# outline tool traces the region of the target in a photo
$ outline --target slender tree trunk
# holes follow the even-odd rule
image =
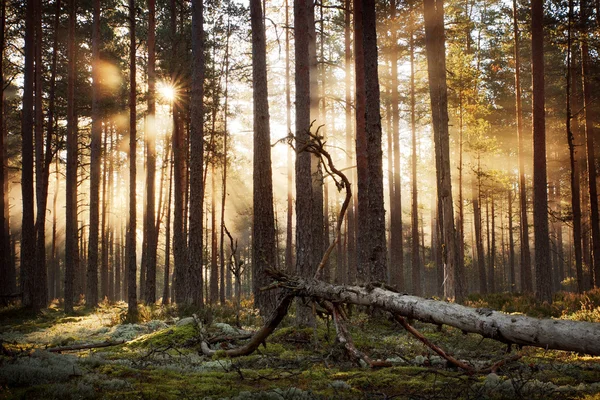
[[[399,125],[400,120],[399,109],[398,78],[398,46],[392,46],[391,57],[391,96],[392,118],[393,165],[393,192],[393,201],[389,202],[391,207],[390,212],[391,224],[390,239],[391,249],[392,283],[401,290],[405,287],[404,278],[404,262],[403,239],[402,211],[401,192],[401,183]],[[392,0],[390,4],[392,21],[396,22],[396,1]],[[397,26],[394,22],[391,33],[392,39],[392,43],[396,43],[397,39]],[[411,46],[412,40],[412,26],[408,45]],[[415,294],[421,295],[420,284],[418,290]],[[412,126],[412,114],[413,110],[411,107],[411,128]],[[412,23],[412,12],[409,11],[411,20]],[[420,274],[418,265],[416,269]],[[414,59],[414,48],[412,54]],[[416,289],[413,284],[413,291]]]
[[[34,85],[35,33],[35,7],[39,4],[39,0],[27,0],[25,7],[25,18],[24,71],[21,125],[22,133],[22,174],[21,178],[22,198],[21,255],[20,259],[22,302],[25,307],[35,308],[34,296],[35,290],[34,281],[35,257],[31,257],[35,252],[34,200],[34,173],[33,169],[34,159],[33,139],[34,121]]]
[[[511,187],[508,191],[508,225],[509,247],[509,292],[515,292],[516,288],[515,260],[514,242],[513,229],[513,191]]]
[[[136,148],[136,121],[137,123],[136,102],[136,23],[135,0],[129,0],[130,45],[130,81],[129,106],[130,110],[129,121],[129,212],[128,220],[126,246],[127,256],[127,265],[128,271],[127,275],[128,287],[128,319],[134,322],[137,318],[137,290],[136,273],[137,269],[136,254]]]
[[[485,267],[485,255],[483,247],[482,228],[481,203],[481,169],[480,165],[481,155],[477,153],[478,167],[476,174],[476,179],[473,177],[472,190],[472,200],[474,212],[475,244],[477,252],[477,268],[479,276],[479,290],[481,294],[487,294],[488,290]]]
[[[108,161],[108,145],[109,125],[107,122],[104,127],[103,161],[102,176],[102,204],[101,241],[101,255],[100,278],[100,299],[103,300],[108,297],[108,286],[109,282],[108,267],[108,225],[107,221],[108,211],[108,193],[107,189]]]
[[[293,232],[293,166],[292,147],[288,145],[287,156],[287,216],[286,239],[285,268],[288,273],[293,273],[294,269]],[[286,126],[288,134],[292,134],[291,119],[291,111],[292,105],[291,101],[290,62],[290,31],[291,29],[289,19],[289,0],[286,0],[285,7],[285,33],[285,49],[286,53],[285,64],[285,85],[286,107]]]
[[[148,113],[146,117],[146,127],[144,135],[146,142],[147,153],[146,164],[146,212],[144,224],[144,231],[146,246],[146,265],[141,268],[146,271],[145,291],[142,295],[147,304],[152,304],[156,302],[156,284],[157,242],[155,201],[156,149],[156,137],[157,133],[156,126],[156,77],[155,34],[156,26],[155,15],[156,9],[155,0],[148,0],[148,36],[147,40],[148,48]]]
[[[294,0],[295,67],[296,111],[295,148],[297,152],[295,165],[296,187],[296,273],[301,276],[310,277],[314,275],[316,265],[312,264],[313,241],[312,236],[313,214],[313,188],[311,174],[311,154],[300,150],[311,140],[309,135],[311,123],[310,110],[310,80],[309,57],[309,20],[310,14],[309,9],[312,5],[312,1],[304,0]],[[297,315],[297,321],[299,325],[310,325],[314,321],[311,312],[304,307],[299,307]],[[256,261],[254,254],[252,261]]]
[[[35,6],[35,38],[36,42],[35,49],[35,133],[35,182],[37,213],[35,224],[35,264],[33,270],[33,308],[38,309],[45,308],[47,303],[47,288],[45,226],[45,220],[47,208],[47,199],[48,183],[47,174],[45,170],[44,147],[44,126],[42,74],[42,50],[43,44],[42,33],[42,1],[38,0]]]
[[[576,77],[573,59],[572,37],[573,11],[574,6],[573,0],[569,0],[569,9],[567,61],[566,98],[566,132],[569,151],[570,171],[571,197],[571,203],[573,218],[573,243],[575,259],[576,272],[577,292],[582,293],[584,289],[583,282],[582,251],[581,203],[580,196],[580,164],[576,155],[576,151],[575,137],[572,129],[571,120],[574,118],[572,112],[572,97],[575,97],[571,90],[576,82]],[[575,127],[578,128],[577,118],[575,116]]]
[[[421,263],[419,259],[419,226],[417,176],[417,143],[416,120],[416,104],[415,81],[415,45],[414,34],[415,30],[414,23],[414,9],[410,11],[410,34],[409,41],[410,63],[410,116],[412,147],[412,160],[411,158],[412,174],[411,180],[412,188],[412,202],[411,207],[412,229],[412,237],[411,256],[413,292],[421,294]]]
[[[496,272],[495,274],[496,266],[496,231],[495,210],[495,206],[494,193],[493,188],[490,192],[490,196],[489,201],[491,204],[491,243],[490,241],[491,246],[488,269],[489,270],[488,277],[489,287],[490,293],[495,293],[498,289],[496,285]]]
[[[211,257],[210,269],[211,273],[210,278],[210,290],[209,292],[210,304],[215,305],[219,302],[219,273],[218,256],[217,231],[216,204],[217,200],[216,191],[216,171],[215,164],[216,158],[213,158],[213,162],[211,164],[211,218],[211,241],[210,239],[211,249],[210,253]],[[216,116],[213,113],[213,129],[214,127],[214,121]]]
[[[165,246],[165,256],[164,283],[162,304],[165,305],[169,304],[171,295],[170,294],[170,287],[169,283],[170,277],[171,242],[171,210],[172,194],[173,178],[172,180],[173,172],[173,163],[171,160],[169,171],[169,186],[166,204],[167,209],[166,216]]]
[[[172,145],[174,161],[174,168],[173,177],[174,183],[173,244],[174,266],[174,301],[183,304],[188,302],[188,282],[190,278],[188,266],[189,262],[184,230],[184,203],[186,190],[185,179],[185,154],[183,134],[180,120],[183,116],[181,102],[177,99],[172,105],[173,121]],[[175,0],[170,1],[170,26],[173,58],[171,62],[171,82],[175,85],[178,81],[178,69],[175,61],[179,55],[179,40],[177,30],[177,4]],[[198,240],[197,236],[198,228],[202,228],[202,216],[198,222],[196,201],[197,197],[195,193],[192,197],[194,220],[191,235],[195,238],[192,240]],[[192,184],[194,192],[204,185]],[[200,157],[201,152],[194,151],[194,157]],[[194,134],[196,131],[196,122],[194,122]],[[194,111],[194,118],[197,118],[196,111]],[[196,144],[196,138],[191,139]],[[193,160],[193,166],[198,162]],[[195,259],[194,266],[198,265]],[[196,14],[199,9],[195,8]],[[194,38],[198,33],[195,31]]]
[[[98,262],[99,216],[100,163],[101,153],[101,142],[102,122],[100,114],[100,55],[100,0],[93,0],[92,50],[92,115],[90,173],[90,215],[89,224],[90,232],[89,236],[86,285],[86,305],[89,307],[95,307],[98,303]]]
[[[228,153],[228,128],[227,124],[228,120],[228,105],[229,65],[229,54],[230,26],[228,20],[225,56],[225,76],[224,105],[223,116],[224,122],[223,145],[222,189],[221,208],[220,235],[220,270],[221,282],[220,301],[223,306],[226,298],[231,298],[231,273],[230,269],[226,267],[224,244],[225,240],[225,212],[227,193],[227,175]]]
[[[252,241],[253,290],[255,303],[263,316],[269,315],[275,306],[276,294],[271,291],[261,291],[260,289],[268,284],[270,280],[264,271],[276,264],[275,235],[275,225],[273,207],[273,189],[271,163],[270,136],[270,124],[267,81],[266,46],[266,37],[260,0],[251,0],[250,5],[252,32],[252,48],[253,94],[253,125],[254,137],[253,148],[254,152],[253,167],[253,214]]]
[[[518,147],[519,167],[519,193],[520,215],[520,255],[521,277],[521,290],[529,293],[533,292],[533,285],[531,271],[531,261],[529,245],[529,230],[527,212],[527,192],[525,180],[524,163],[524,140],[522,110],[522,99],[520,63],[520,42],[518,21],[517,17],[518,13],[517,4],[516,0],[513,0],[513,23],[514,45],[515,71],[516,120],[517,122]]]
[[[58,158],[55,158],[55,190],[53,196],[53,209],[52,213],[53,217],[52,224],[51,261],[51,267],[50,272],[52,276],[49,280],[50,284],[50,291],[51,291],[49,299],[52,300],[60,297],[60,264],[58,256],[57,230],[58,218],[58,193],[60,189],[59,168]]]
[[[368,281],[370,277],[368,253],[369,245],[369,233],[365,227],[369,227],[368,202],[368,160],[365,116],[366,112],[365,67],[363,44],[363,1],[353,0],[354,10],[354,45],[355,67],[355,109],[356,127],[355,131],[357,176],[357,225],[356,229],[357,263],[357,281],[362,282]]]
[[[10,238],[5,228],[7,224],[8,216],[5,211],[6,209],[5,205],[8,200],[9,195],[5,188],[4,182],[5,176],[8,172],[6,169],[6,161],[4,157],[5,141],[4,108],[4,77],[3,68],[5,41],[6,3],[3,1],[1,5],[0,26],[0,121],[0,186],[0,224],[0,274],[4,277],[0,283],[0,295],[9,295],[12,291],[11,272],[12,266],[10,260]]]
[[[352,111],[351,82],[352,55],[351,50],[351,10],[352,0],[345,0],[344,25],[345,65],[345,109],[346,149],[346,160],[347,168],[351,167],[353,162],[352,157],[353,140]],[[346,239],[347,243],[347,276],[343,283],[353,283],[356,279],[356,264],[357,260],[355,235],[356,229],[355,224],[356,215],[354,206],[355,200],[349,204],[347,215]],[[350,174],[351,183],[355,182],[353,178],[354,172]],[[356,193],[354,195],[356,200]]]
[[[543,33],[543,0],[532,0],[531,14],[532,44],[533,108],[533,135],[534,189],[534,223],[535,245],[536,283],[536,296],[540,301],[552,302],[552,288],[550,264],[548,222],[547,207],[548,209],[546,168],[547,168],[546,157],[545,110]]]
[[[78,154],[77,131],[77,121],[75,111],[75,82],[76,78],[75,71],[75,32],[77,0],[68,0],[68,13],[69,11],[67,54],[68,61],[67,104],[67,154],[66,177],[66,212],[65,235],[65,272],[64,295],[65,313],[69,314],[73,312],[73,304],[75,296],[75,274],[79,269],[77,209],[77,166]]]
[[[599,216],[596,173],[596,164],[594,142],[594,122],[595,120],[594,109],[592,105],[591,64],[589,46],[589,35],[587,31],[587,26],[590,14],[590,5],[587,0],[580,0],[580,8],[582,29],[581,44],[582,75],[584,104],[585,130],[588,171],[588,187],[590,202],[590,219],[592,235],[592,263],[591,270],[592,282],[594,287],[600,287],[600,220]]]
[[[459,301],[463,299],[463,290],[462,283],[463,275],[457,247],[457,239],[454,224],[454,217],[451,184],[448,121],[445,52],[444,21],[443,0],[424,0],[424,7],[426,42],[426,48],[428,67],[436,160],[437,187],[440,223],[444,251],[442,255],[444,267],[444,297],[455,298]]]
[[[190,105],[191,117],[191,128],[190,139],[191,143],[190,176],[189,255],[189,276],[178,273],[178,268],[185,268],[178,263],[176,255],[176,298],[179,303],[184,298],[179,289],[184,285],[179,279],[190,279],[189,288],[191,297],[187,301],[195,306],[202,308],[204,304],[204,296],[202,270],[203,260],[203,210],[204,188],[203,175],[204,151],[203,138],[204,132],[203,128],[204,110],[203,104],[204,90],[204,60],[203,5],[201,0],[193,0],[192,5],[192,55],[193,59],[192,74],[192,88]],[[175,221],[179,218],[177,191],[181,188],[175,184],[176,210]],[[180,230],[179,224],[175,223],[175,236],[183,234]],[[176,161],[175,165],[176,174],[182,173]],[[179,250],[176,243],[175,248],[176,254]],[[175,153],[176,160],[179,159],[179,154]]]

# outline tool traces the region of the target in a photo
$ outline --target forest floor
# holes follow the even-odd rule
[[[353,309],[347,325],[357,348],[374,359],[387,360],[392,367],[372,369],[352,361],[336,340],[336,333],[331,321],[319,319],[317,328],[300,329],[293,327],[293,315],[289,315],[258,351],[249,356],[232,359],[217,356],[207,357],[200,352],[201,330],[204,338],[238,335],[259,329],[260,319],[247,300],[240,319],[242,330],[235,327],[235,316],[232,307],[214,308],[210,314],[200,315],[207,323],[201,327],[188,310],[178,310],[173,307],[141,307],[141,323],[123,324],[126,308],[125,303],[105,304],[93,311],[77,308],[75,315],[66,316],[56,302],[39,315],[28,315],[18,308],[0,309],[0,399],[87,399],[104,398],[127,399],[415,399],[524,399],[571,398],[600,399],[600,358],[559,351],[513,347],[509,355],[507,345],[473,334],[465,334],[455,329],[414,322],[414,326],[433,342],[457,358],[481,371],[519,351],[522,358],[508,362],[493,373],[469,375],[454,368],[392,320],[382,316],[372,318],[358,309]],[[501,294],[484,298],[472,297],[467,304],[510,312],[522,312],[535,317],[564,318],[600,322],[600,289],[581,296],[563,293],[558,294],[553,305],[537,306],[530,297]],[[49,352],[52,347],[105,342],[125,341],[125,343],[108,347],[59,353]],[[223,343],[215,345],[225,349],[234,344]]]

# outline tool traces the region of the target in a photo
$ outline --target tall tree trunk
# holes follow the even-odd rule
[[[410,34],[409,41],[410,63],[410,118],[411,130],[412,148],[411,171],[412,175],[411,179],[412,191],[411,217],[412,221],[412,239],[411,253],[412,279],[413,293],[421,295],[421,263],[419,259],[419,225],[418,202],[417,175],[417,143],[416,120],[416,104],[415,81],[415,41],[414,36],[415,28],[414,9],[411,9],[409,18]]]
[[[51,250],[50,279],[49,277],[50,289],[50,295],[49,299],[52,300],[60,297],[60,263],[58,257],[58,253],[57,249],[58,245],[57,241],[58,237],[57,233],[58,215],[57,217],[58,209],[57,205],[58,203],[58,193],[60,189],[59,170],[59,165],[58,158],[55,158],[55,188],[53,196],[52,225]]]
[[[36,310],[46,307],[47,301],[46,251],[45,234],[45,220],[47,208],[47,183],[45,167],[44,150],[43,100],[42,73],[42,49],[43,45],[42,30],[42,1],[38,0],[35,6],[35,125],[35,181],[37,214],[35,224],[35,264],[33,270],[33,306]]]
[[[204,151],[203,138],[204,132],[203,128],[204,110],[203,104],[204,90],[204,58],[203,5],[201,0],[193,0],[192,5],[192,55],[193,59],[192,74],[192,88],[190,105],[191,119],[191,127],[190,140],[191,144],[190,175],[189,254],[189,276],[186,277],[176,271],[184,267],[177,262],[177,255],[175,269],[177,274],[176,289],[176,298],[178,302],[183,298],[180,292],[183,283],[179,279],[185,279],[190,280],[189,287],[191,297],[187,301],[197,307],[204,307],[204,296],[202,270],[203,260],[203,211],[204,189],[203,175]],[[175,184],[176,208],[176,221],[178,210],[177,192],[180,188]],[[175,227],[175,235],[181,234],[180,229],[176,223]],[[177,162],[175,174],[180,174]],[[176,160],[180,157],[175,153]],[[177,244],[174,249],[177,253]]]
[[[108,145],[109,125],[107,122],[104,127],[103,161],[102,176],[102,204],[101,241],[101,255],[100,278],[100,299],[103,300],[108,297],[108,290],[109,278],[108,271],[109,267],[108,262],[108,224],[107,220],[108,212],[108,193],[107,189],[108,161]]]
[[[405,287],[404,278],[403,228],[402,221],[401,184],[399,125],[400,120],[399,109],[398,78],[398,46],[393,45],[391,53],[391,96],[392,118],[393,165],[393,200],[390,204],[391,229],[390,233],[392,277],[393,275],[392,283],[401,290]],[[396,1],[392,0],[390,5],[392,21],[396,23]],[[392,43],[396,44],[397,38],[397,25],[394,23],[391,34],[392,36]],[[419,291],[414,294],[421,295],[420,284]],[[412,128],[412,109],[411,107],[411,130]],[[412,41],[412,26],[411,29],[411,37],[408,41]],[[412,23],[412,12],[410,12],[410,18]],[[417,265],[417,270],[420,276],[420,270]],[[412,54],[414,58],[414,50]]]
[[[495,209],[494,193],[493,188],[490,192],[489,201],[491,204],[491,243],[490,241],[491,247],[489,259],[490,261],[488,267],[488,277],[489,289],[490,293],[494,293],[497,291],[496,282],[495,263],[496,265],[496,242]]]
[[[77,0],[68,0],[68,13],[69,11],[67,54],[68,61],[67,104],[67,152],[66,175],[66,211],[65,234],[65,272],[64,297],[65,313],[69,314],[73,312],[73,304],[75,296],[75,285],[76,273],[79,269],[77,206],[77,171],[78,153],[76,108],[74,95],[76,78],[75,69],[76,48],[75,43],[75,32]]]
[[[98,257],[99,223],[99,198],[100,176],[101,141],[102,122],[100,114],[100,56],[100,0],[93,0],[92,50],[92,115],[91,142],[90,175],[90,208],[89,227],[90,231],[89,236],[86,287],[86,305],[89,307],[95,307],[98,303]]]
[[[577,292],[581,294],[584,290],[583,279],[582,252],[581,202],[580,195],[580,165],[576,151],[576,143],[571,121],[574,117],[572,113],[572,101],[575,97],[575,93],[570,90],[575,87],[577,82],[576,77],[575,64],[573,61],[572,32],[574,0],[569,0],[569,8],[567,61],[566,98],[566,132],[569,151],[570,171],[571,197],[571,203],[573,219],[573,242],[576,272]],[[577,118],[575,117],[575,128],[578,128]]]
[[[146,117],[146,127],[144,135],[147,149],[146,168],[147,173],[146,178],[146,212],[144,224],[144,233],[146,237],[146,266],[142,266],[142,270],[146,270],[145,291],[142,295],[147,304],[152,304],[156,302],[156,284],[157,242],[155,200],[156,150],[156,137],[157,133],[156,126],[156,77],[155,34],[156,26],[155,15],[156,9],[155,0],[148,0],[148,75],[148,113]]]
[[[367,249],[370,269],[370,281],[385,282],[386,268],[385,216],[383,188],[382,149],[382,135],[380,109],[380,91],[379,86],[375,4],[375,0],[365,0],[363,4],[363,41],[366,105],[365,119],[368,161],[368,225],[369,244]]]
[[[313,190],[311,172],[311,154],[300,150],[311,140],[309,135],[311,123],[310,108],[310,80],[309,57],[309,20],[310,14],[309,9],[312,5],[312,1],[304,0],[294,0],[295,67],[296,111],[295,145],[297,153],[295,166],[296,186],[296,273],[301,276],[310,277],[314,275],[316,265],[312,264],[313,241],[312,237],[313,215]],[[297,315],[297,322],[301,325],[310,325],[313,321],[311,312],[304,307],[299,307]]]
[[[166,212],[166,220],[165,243],[165,260],[163,296],[162,304],[165,305],[169,304],[171,295],[169,282],[170,278],[171,242],[171,212],[172,194],[173,178],[172,180],[173,172],[173,164],[171,160],[169,171],[169,186],[166,204],[167,211]],[[200,274],[201,278],[202,274]]]
[[[285,260],[286,270],[289,274],[294,272],[293,229],[293,167],[292,147],[288,145],[287,154],[287,216],[286,239],[286,247]],[[286,23],[285,46],[286,55],[285,62],[285,85],[286,107],[286,126],[288,135],[292,133],[291,120],[291,111],[292,105],[291,101],[290,62],[290,31],[291,29],[289,19],[289,0],[286,0],[285,7],[285,25]]]
[[[263,22],[263,13],[260,0],[250,0],[250,6],[252,33],[253,109],[253,127],[254,135],[253,148],[254,152],[253,167],[253,216],[252,239],[253,292],[256,305],[264,316],[269,315],[275,307],[275,294],[271,291],[261,291],[260,289],[268,284],[270,280],[265,273],[265,268],[271,268],[276,262],[275,239],[275,225],[273,207],[273,191],[270,142],[270,124],[267,83],[266,42],[265,28]]]
[[[355,67],[355,109],[356,127],[355,132],[357,175],[357,224],[356,231],[357,263],[356,267],[357,273],[356,277],[359,282],[369,281],[369,260],[368,256],[369,240],[369,232],[365,229],[369,226],[368,203],[368,190],[369,186],[368,175],[368,160],[365,116],[366,112],[365,67],[363,44],[363,1],[354,0],[354,45]]]
[[[183,116],[183,109],[180,101],[177,99],[172,103],[173,123],[172,145],[174,161],[174,170],[173,175],[174,185],[173,240],[174,270],[174,301],[183,304],[189,301],[188,291],[190,287],[187,283],[190,279],[188,266],[189,262],[184,229],[184,205],[186,189],[185,181],[186,173],[185,162],[184,135],[180,121]],[[179,72],[175,61],[179,55],[179,40],[177,30],[177,4],[176,0],[170,0],[170,17],[171,41],[173,57],[171,61],[171,84],[177,85]],[[197,235],[198,227],[202,228],[202,216],[198,222],[196,201],[198,196],[194,194],[192,199],[193,205],[194,227],[190,227],[192,231],[193,240],[198,240]],[[195,183],[192,185],[194,192],[204,186]],[[203,153],[194,151],[194,157],[198,157]],[[197,259],[193,264],[197,268]],[[194,111],[194,118],[197,118],[196,111]],[[192,162],[195,166],[197,161]],[[191,140],[196,142],[195,138]]]
[[[352,0],[345,0],[344,25],[344,41],[345,49],[344,53],[345,57],[345,100],[346,160],[347,169],[351,167],[353,162],[352,157],[353,140],[351,83],[352,54],[351,51],[351,11]],[[353,283],[356,279],[356,245],[355,234],[356,230],[354,201],[349,204],[347,214],[346,240],[347,242],[347,264],[346,262],[347,274],[344,283]],[[350,173],[350,182],[356,182],[352,179],[354,174]],[[356,191],[354,195],[356,197]]]
[[[22,302],[25,307],[35,307],[34,298],[35,289],[34,280],[35,257],[30,256],[35,253],[34,199],[34,174],[33,169],[34,159],[33,140],[34,118],[34,84],[35,32],[35,7],[39,4],[39,0],[27,0],[25,8],[25,18],[24,71],[21,125],[22,131],[22,175],[21,179],[22,197],[21,256],[21,280]]]
[[[536,279],[536,296],[540,301],[552,302],[552,287],[549,254],[550,248],[549,244],[548,217],[547,213],[548,203],[547,195],[545,113],[544,66],[543,41],[543,0],[532,0],[531,13],[532,44],[533,108],[533,142],[534,217],[535,249]]]
[[[319,263],[322,257],[324,250],[324,203],[323,174],[320,162],[316,155],[311,154],[311,168],[313,204],[312,235],[313,242],[311,255],[312,259],[311,264],[316,267]],[[311,123],[314,123],[313,130],[316,131],[319,126],[323,126],[318,134],[324,135],[324,122],[319,114],[319,106],[320,100],[318,66],[316,39],[315,8],[316,3],[311,3],[308,9],[309,37],[308,49],[309,57],[310,109],[310,117]]]
[[[136,148],[136,137],[137,133],[136,128],[137,117],[136,108],[136,26],[135,0],[129,0],[130,45],[130,66],[129,121],[129,210],[126,246],[127,256],[128,308],[128,319],[134,322],[137,318],[137,290],[136,273],[137,269],[136,254]]]
[[[445,60],[445,45],[443,0],[424,0],[424,6],[426,45],[428,68],[436,160],[437,187],[441,235],[444,251],[442,255],[444,267],[444,297],[455,298],[459,301],[463,299],[462,270],[462,265],[457,247],[457,239],[454,224],[454,218],[451,183],[448,122],[446,73]]]
[[[216,157],[213,156],[213,162],[211,162],[211,197],[210,201],[211,211],[210,215],[211,217],[211,238],[210,242],[211,246],[210,256],[211,254],[210,271],[211,272],[210,279],[210,287],[209,294],[210,304],[216,306],[219,300],[219,275],[217,234],[216,201],[217,203],[216,188],[216,169],[215,167]],[[216,115],[213,112],[213,129]]]
[[[519,193],[520,215],[520,250],[521,282],[521,290],[529,293],[533,292],[533,285],[531,271],[531,261],[529,245],[529,230],[527,212],[527,192],[525,180],[524,163],[524,140],[522,110],[522,94],[520,76],[520,42],[518,21],[517,17],[518,13],[517,4],[516,0],[513,0],[513,24],[514,46],[515,70],[516,119],[517,123],[518,147],[519,169]]]
[[[225,212],[227,193],[227,175],[228,153],[228,128],[227,124],[228,120],[228,104],[229,68],[229,42],[231,33],[231,29],[228,20],[225,54],[225,78],[224,101],[223,120],[224,118],[223,149],[222,184],[221,211],[220,230],[220,274],[221,278],[220,299],[221,304],[224,305],[226,298],[231,298],[231,273],[230,269],[226,267],[224,244],[225,240]]]
[[[485,267],[485,256],[483,247],[482,228],[481,201],[481,169],[480,165],[481,159],[481,155],[477,153],[478,168],[477,166],[476,176],[472,180],[472,200],[474,212],[475,244],[477,252],[477,267],[479,278],[479,290],[481,294],[487,294],[488,290]]]
[[[594,287],[600,287],[600,224],[598,202],[596,172],[596,164],[594,144],[594,123],[595,117],[592,105],[592,97],[591,93],[592,89],[590,80],[591,70],[591,64],[589,46],[589,35],[587,31],[587,25],[589,21],[591,3],[590,5],[587,0],[580,0],[580,7],[582,30],[581,45],[582,74],[585,122],[585,131],[588,169],[588,187],[590,202],[590,221],[592,229],[592,263],[591,270],[592,282]]]
[[[515,292],[516,288],[515,260],[514,242],[513,229],[513,191],[511,187],[508,191],[508,230],[509,240],[509,292]]]
[[[0,186],[0,274],[4,277],[0,283],[0,295],[6,295],[11,294],[12,290],[11,273],[12,266],[10,260],[10,238],[5,228],[7,225],[8,216],[5,211],[6,209],[5,205],[8,200],[9,195],[5,190],[5,176],[8,172],[6,169],[6,161],[4,157],[5,141],[4,108],[4,77],[3,68],[5,41],[6,3],[3,1],[1,5],[0,26]]]

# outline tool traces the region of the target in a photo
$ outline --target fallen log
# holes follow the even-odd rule
[[[287,276],[279,271],[270,270],[270,274],[281,286],[289,289],[297,296],[308,297],[318,301],[326,300],[335,303],[344,303],[378,308],[403,317],[440,325],[448,325],[469,333],[476,333],[488,338],[511,344],[558,350],[572,351],[596,356],[600,356],[600,323],[550,319],[540,319],[519,315],[512,315],[488,309],[466,307],[458,304],[418,297],[395,292],[388,289],[377,287],[346,286],[330,284],[319,280]]]

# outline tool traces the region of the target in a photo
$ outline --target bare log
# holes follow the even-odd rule
[[[451,303],[402,294],[378,287],[345,286],[330,284],[319,280],[291,277],[277,271],[270,271],[271,275],[284,286],[292,290],[295,295],[339,303],[343,303],[374,307],[408,318],[439,325],[448,325],[469,333],[476,333],[488,338],[507,343],[549,349],[571,351],[600,356],[600,323],[596,323],[550,319],[540,319],[519,315],[511,315],[489,309],[473,308]]]

